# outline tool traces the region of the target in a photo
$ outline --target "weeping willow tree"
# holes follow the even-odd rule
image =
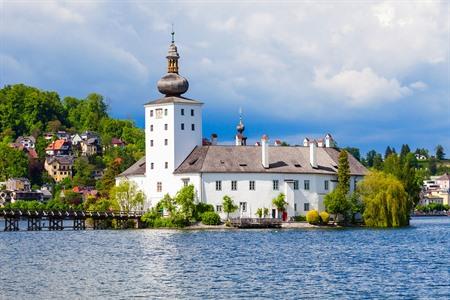
[[[401,182],[395,176],[378,171],[375,171],[368,174],[359,184],[359,191],[361,194],[365,208],[363,216],[366,225],[372,227],[397,227],[409,225],[409,213],[408,196]]]

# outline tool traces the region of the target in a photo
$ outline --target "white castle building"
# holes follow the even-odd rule
[[[302,146],[270,146],[268,136],[263,135],[260,142],[249,146],[243,134],[245,128],[241,118],[238,125],[235,145],[217,145],[217,136],[213,135],[210,141],[204,141],[202,133],[202,102],[184,97],[189,85],[187,79],[178,74],[178,65],[179,55],[173,39],[167,55],[168,71],[158,82],[157,86],[163,97],[145,104],[145,124],[146,156],[117,177],[116,181],[127,180],[134,181],[146,196],[146,207],[154,206],[167,193],[173,196],[185,185],[193,184],[199,201],[213,205],[216,211],[225,219],[226,214],[222,212],[222,202],[225,195],[229,195],[240,208],[233,216],[254,217],[258,208],[269,208],[271,216],[285,219],[299,215],[304,215],[310,209],[324,210],[323,199],[325,195],[335,188],[337,181],[337,172],[339,152],[331,135],[327,134],[325,138],[318,141],[305,138]],[[352,191],[368,170],[353,157],[349,155]],[[283,217],[272,204],[272,199],[280,194],[284,192],[288,205]]]

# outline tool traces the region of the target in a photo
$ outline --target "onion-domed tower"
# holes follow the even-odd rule
[[[235,137],[235,142],[236,146],[245,146],[246,144],[247,137],[244,136],[243,133],[245,129],[245,125],[243,124],[242,117],[242,111],[240,108],[239,112],[240,116],[238,125],[236,127],[237,133]]]
[[[163,97],[150,102],[145,105],[146,163],[146,196],[153,204],[160,200],[166,192],[173,196],[185,183],[173,174],[176,169],[192,151],[195,147],[202,145],[202,102],[181,96],[189,89],[188,80],[178,74],[180,56],[174,40],[174,32],[172,32],[172,39],[167,56],[167,72],[157,83],[157,87]]]

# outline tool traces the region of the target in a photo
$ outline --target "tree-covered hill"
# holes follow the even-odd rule
[[[93,93],[82,99],[71,97],[65,97],[62,101],[57,92],[43,90],[21,84],[8,85],[0,89],[0,145],[2,150],[0,154],[0,182],[8,178],[24,176],[30,178],[33,184],[39,185],[49,180],[42,168],[45,155],[45,148],[49,142],[42,136],[47,132],[57,132],[63,130],[71,134],[92,131],[97,133],[105,150],[102,154],[89,157],[89,161],[85,162],[81,157],[77,158],[74,168],[73,184],[96,185],[102,190],[107,191],[114,183],[114,177],[139,159],[144,155],[145,141],[144,130],[135,126],[134,122],[130,120],[122,120],[111,118],[107,112],[108,108],[101,95]],[[30,168],[31,162],[26,166],[26,156],[19,150],[7,146],[18,137],[30,135],[36,137],[36,150],[39,156],[38,168]],[[90,175],[94,169],[105,169],[105,178],[98,182],[93,181]],[[112,138],[119,138],[127,145],[123,148],[110,147]]]
[[[102,96],[94,93],[90,94],[84,99],[79,99],[72,97],[65,97],[62,101],[56,92],[42,90],[21,84],[4,86],[0,91],[0,132],[2,140],[6,138],[12,140],[22,135],[31,135],[38,137],[47,131],[54,132],[61,130],[65,130],[71,133],[80,132],[87,130],[97,132],[101,136],[103,144],[108,144],[113,137],[120,138],[128,144],[135,144],[139,149],[144,150],[144,134],[142,129],[136,127],[133,121],[114,119],[108,116],[107,107]]]

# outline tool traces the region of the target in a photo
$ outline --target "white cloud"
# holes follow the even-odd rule
[[[412,83],[408,86],[411,87],[413,89],[417,90],[422,91],[426,89],[427,89],[428,85],[425,83],[421,81],[417,81],[417,82]]]
[[[318,88],[326,91],[339,98],[343,97],[349,100],[348,104],[357,106],[375,102],[380,103],[387,101],[391,101],[399,99],[412,93],[411,89],[402,85],[397,79],[387,79],[376,74],[369,68],[365,68],[361,71],[353,70],[344,70],[332,76],[328,76],[327,72],[323,70],[316,70],[315,74],[314,85]]]

